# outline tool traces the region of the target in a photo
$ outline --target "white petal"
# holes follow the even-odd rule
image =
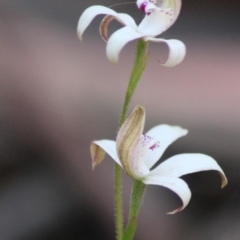
[[[100,14],[102,14],[111,15],[116,17],[119,15],[115,11],[109,8],[103,6],[97,5],[96,5],[88,8],[84,11],[80,17],[79,22],[78,20],[77,32],[80,39],[80,40],[82,39],[82,35],[85,30],[96,16]]]
[[[172,126],[163,124],[161,125],[156,126],[148,131],[145,135],[151,136],[153,138],[158,141],[159,141],[160,147],[157,148],[152,151],[148,151],[148,156],[146,161],[146,165],[150,168],[158,161],[168,146],[171,144],[176,140],[181,137],[185,136],[188,132],[187,130],[182,128],[178,126]]]
[[[151,171],[150,175],[155,176],[162,175],[160,176],[173,177],[179,177],[186,174],[202,171],[215,170],[219,172],[221,176],[222,180],[222,187],[223,187],[227,184],[227,180],[225,175],[222,169],[221,168],[214,159],[207,155],[201,154],[193,154],[189,153],[191,154],[182,154],[176,155],[166,160],[153,170]]]
[[[180,41],[175,39],[165,40],[166,39],[149,38],[144,39],[147,41],[160,42],[164,42],[168,45],[169,49],[169,53],[167,61],[163,64],[160,65],[167,67],[172,67],[177,65],[182,62],[186,54],[186,48],[183,42]]]
[[[117,17],[116,18],[125,25],[136,29],[137,31],[137,26],[135,21],[130,15],[123,13],[118,13]]]
[[[159,185],[167,188],[171,190],[177,194],[181,199],[183,203],[183,206],[174,210],[174,211],[167,213],[169,214],[173,214],[182,210],[187,206],[190,200],[191,196],[191,192],[188,186],[182,179],[176,178],[167,177],[153,176],[148,176],[147,179],[146,179],[142,181],[146,184],[150,184]]]
[[[163,9],[157,8],[156,10],[149,15],[146,15],[145,17],[139,25],[138,28],[139,32],[143,33],[146,36],[150,37],[154,37],[162,33],[168,29],[173,23],[173,10],[171,9]]]
[[[121,164],[117,154],[116,146],[116,142],[112,140],[99,140],[97,141],[93,141],[93,143],[97,145],[101,148],[117,163],[121,166],[123,165]]]
[[[182,42],[178,40],[173,39],[169,40],[165,40],[165,44],[166,42],[169,48],[169,55],[167,61],[163,64],[160,65],[167,67],[172,67],[177,65],[182,62],[186,54],[186,48],[183,42]]]
[[[106,52],[108,58],[110,62],[117,63],[118,61],[118,57],[121,50],[127,43],[133,40],[143,37],[143,34],[140,33],[133,29],[133,28],[127,26],[118,30],[112,34],[107,43]]]

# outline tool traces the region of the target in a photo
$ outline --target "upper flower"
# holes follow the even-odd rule
[[[77,32],[80,39],[82,39],[82,34],[96,16],[100,14],[108,15],[103,20],[100,26],[100,33],[103,39],[107,41],[106,53],[109,60],[116,63],[118,61],[118,57],[121,50],[127,43],[133,40],[142,38],[144,41],[165,42],[169,48],[169,55],[167,60],[162,66],[171,67],[177,65],[184,59],[186,52],[185,45],[180,41],[175,39],[167,40],[160,38],[155,38],[155,36],[159,35],[172,26],[179,14],[181,6],[181,0],[166,0],[159,6],[157,5],[155,0],[137,0],[137,5],[146,15],[138,26],[130,15],[123,13],[118,13],[111,9],[103,6],[95,5],[86,9],[81,16],[78,23]],[[109,23],[114,19],[116,20],[125,26],[112,34],[108,40],[107,31]]]
[[[226,176],[221,168],[214,159],[209,156],[200,153],[195,154],[191,153],[187,154],[179,154],[171,157],[155,167],[155,165],[166,149],[169,145],[179,138],[186,135],[188,131],[178,126],[159,125],[151,129],[144,135],[142,135],[145,121],[145,111],[142,107],[137,106],[121,127],[117,135],[116,142],[111,140],[105,140],[93,141],[90,148],[92,158],[93,168],[103,160],[106,153],[110,155],[116,163],[123,167],[127,174],[134,178],[142,181],[143,183],[148,184],[161,185],[175,192],[181,199],[184,205],[170,213],[172,214],[182,210],[186,207],[191,197],[191,193],[187,185],[183,180],[179,178],[183,175],[196,172],[210,170],[215,170],[219,172],[222,180],[222,188],[227,184]]]

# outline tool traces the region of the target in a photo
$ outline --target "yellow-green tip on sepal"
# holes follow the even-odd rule
[[[100,147],[93,142],[92,142],[90,146],[90,150],[92,161],[92,168],[94,171],[94,168],[102,162],[106,154],[106,152]]]
[[[219,172],[219,173],[221,177],[221,188],[224,188],[228,183],[228,181],[224,173],[223,172]]]

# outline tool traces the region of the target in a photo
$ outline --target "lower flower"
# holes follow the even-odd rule
[[[164,124],[156,126],[148,131],[146,134],[142,135],[145,121],[145,109],[137,105],[134,110],[121,127],[117,135],[116,141],[106,140],[92,141],[90,148],[93,168],[102,162],[107,152],[114,161],[122,167],[128,175],[135,179],[140,180],[146,184],[160,185],[169,189],[176,193],[181,198],[183,205],[168,214],[173,214],[182,210],[186,207],[190,200],[191,196],[191,192],[186,182],[179,178],[183,175],[200,171],[215,170],[219,172],[222,182],[221,186],[224,187],[227,183],[227,179],[222,169],[213,158],[207,155],[198,153],[191,153],[179,154],[171,157],[155,167],[155,165],[169,145],[179,138],[185,136],[189,131],[178,126],[172,126]]]

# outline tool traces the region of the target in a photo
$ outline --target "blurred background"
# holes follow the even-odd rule
[[[128,44],[121,53],[119,62],[116,66],[108,62],[105,55],[105,44],[101,39],[97,31],[102,15],[96,18],[83,36],[83,41],[79,42],[76,33],[76,28],[79,17],[85,8],[96,4],[110,6],[120,2],[115,0],[56,0],[0,0],[0,169],[0,240],[83,240],[114,239],[114,163],[109,157],[96,170],[92,172],[89,145],[92,140],[106,138],[111,139],[115,138],[124,95],[133,61],[134,43]],[[164,214],[180,206],[181,202],[175,194],[164,188],[155,186],[148,186],[140,216],[136,239],[141,240],[186,240],[239,239],[240,229],[240,44],[240,5],[237,0],[219,1],[215,0],[201,1],[184,0],[180,17],[173,27],[163,34],[164,38],[177,38],[187,45],[187,55],[183,63],[174,68],[167,69],[158,65],[157,60],[165,61],[167,54],[167,47],[163,44],[150,43],[150,59],[132,102],[131,109],[138,103],[147,109],[146,130],[160,123],[180,125],[189,130],[189,134],[169,147],[161,161],[174,154],[188,152],[198,152],[210,155],[216,159],[227,175],[229,182],[226,188],[220,190],[220,177],[213,171],[186,175],[182,178],[188,183],[193,195],[189,205],[184,211],[172,216]],[[133,3],[112,7],[117,11],[131,13],[139,23],[143,16]],[[124,203],[126,218],[132,180],[124,174]],[[120,26],[112,24],[111,28],[115,29]]]

